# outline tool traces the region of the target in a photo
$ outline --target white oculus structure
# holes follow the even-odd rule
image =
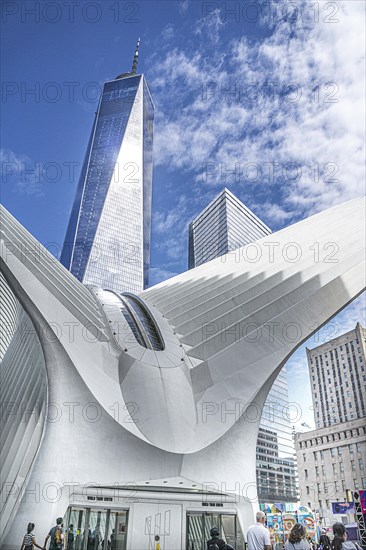
[[[239,550],[243,549],[243,537],[256,509],[255,452],[261,409],[273,382],[290,355],[306,339],[363,291],[365,283],[364,228],[365,200],[355,199],[320,213],[226,255],[166,281],[135,296],[84,286],[38,243],[5,209],[1,207],[1,283],[8,296],[4,319],[19,323],[8,330],[1,367],[3,399],[2,416],[2,548],[18,549],[29,521],[36,523],[36,537],[40,542],[58,517],[64,515],[66,526],[73,523],[75,533],[74,550],[89,550],[88,528],[94,536],[94,549],[109,549],[111,535],[114,549],[144,550],[154,548],[154,536],[159,534],[162,550],[199,549],[211,525],[218,525],[227,541]]]

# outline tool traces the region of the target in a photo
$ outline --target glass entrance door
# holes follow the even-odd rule
[[[123,510],[117,511],[109,509],[100,509],[89,508],[69,507],[64,524],[67,550],[126,550],[128,519],[128,510]]]
[[[187,535],[186,550],[206,550],[206,543],[210,538],[210,532],[211,528],[215,527],[219,528],[220,536],[226,543],[231,545],[236,550],[245,550],[245,546],[244,539],[236,514],[229,514],[192,512],[187,514]]]

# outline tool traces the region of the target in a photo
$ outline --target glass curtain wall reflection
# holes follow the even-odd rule
[[[128,73],[105,83],[94,123],[72,209],[61,256],[61,263],[82,282],[118,292],[128,291],[137,293],[147,286],[150,262],[152,174],[153,168],[153,137],[154,107],[146,80],[143,75]]]

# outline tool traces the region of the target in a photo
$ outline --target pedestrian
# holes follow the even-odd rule
[[[27,532],[23,538],[23,542],[21,546],[21,550],[33,550],[34,546],[42,550],[44,548],[37,544],[33,531],[35,527],[35,523],[28,523]]]
[[[322,529],[321,534],[319,540],[318,550],[330,550],[331,545],[329,535],[328,537],[326,529]]]
[[[344,524],[338,522],[333,525],[333,531],[334,537],[331,543],[331,550],[361,550],[360,546],[355,542],[351,541],[347,541],[347,533]]]
[[[59,516],[56,520],[56,526],[52,527],[45,540],[44,547],[45,549],[49,538],[50,542],[49,550],[62,550],[64,545],[63,524],[63,518]]]
[[[74,544],[75,536],[73,524],[70,524],[67,533],[67,550],[73,550],[74,548]]]
[[[216,527],[212,527],[210,531],[210,536],[211,536],[210,540],[207,541],[207,550],[226,550],[226,544],[224,540],[220,539],[220,535],[219,531]]]
[[[311,546],[307,538],[307,531],[305,526],[297,522],[292,528],[288,539],[285,544],[285,550],[311,550]]]
[[[269,530],[265,527],[266,517],[265,513],[259,510],[256,514],[256,523],[248,528],[247,535],[247,542],[248,550],[271,550],[271,546],[270,535]]]

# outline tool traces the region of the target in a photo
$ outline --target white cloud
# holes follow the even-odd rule
[[[194,33],[199,36],[203,37],[205,40],[209,42],[211,46],[219,43],[220,31],[224,25],[224,23],[221,12],[220,7],[216,7],[212,10],[208,10],[208,14],[198,19],[194,28]]]
[[[157,268],[158,267],[154,268],[150,268],[149,275],[149,286],[153,286],[176,275],[178,274],[176,272],[165,269]]]
[[[255,208],[260,214],[263,219],[270,220],[270,223],[276,222],[280,222],[282,225],[285,221],[289,222],[295,214],[291,211],[287,211],[278,204],[272,204],[267,202],[265,203],[257,204],[255,205],[251,204],[251,208]]]
[[[9,149],[1,148],[0,153],[1,179],[3,186],[11,187],[13,191],[28,195],[35,197],[40,197],[44,195],[43,184],[44,186],[44,169],[41,163],[33,161],[27,154],[16,153]]]
[[[165,41],[163,42],[167,42],[173,39],[175,35],[175,31],[173,25],[169,24],[165,26],[161,33],[162,39]]]
[[[189,7],[190,1],[188,0],[180,0],[178,4],[178,9],[180,14],[185,14],[187,11]]]
[[[222,188],[224,182],[219,171],[209,179],[202,178],[202,167],[206,162],[224,163],[225,169],[232,170],[236,163],[257,163],[263,172],[263,182],[246,181],[242,173],[234,192],[252,189],[259,185],[277,187],[272,212],[276,220],[285,224],[290,215],[300,218],[363,193],[364,189],[364,72],[363,35],[365,3],[350,0],[338,3],[337,23],[326,23],[330,16],[326,2],[319,2],[319,22],[312,21],[314,14],[309,3],[300,2],[302,13],[301,25],[282,20],[276,24],[270,34],[253,43],[244,36],[222,48],[222,42],[215,49],[202,38],[202,47],[192,55],[188,49],[174,49],[159,66],[152,66],[154,96],[159,112],[155,137],[156,162],[172,171],[176,170],[190,172],[196,185],[209,184]],[[200,35],[211,34],[218,43],[224,23],[218,12],[212,17],[200,19],[194,31]],[[264,163],[280,167],[276,179],[264,181]],[[298,168],[297,177],[292,177],[283,169],[291,163]]]

